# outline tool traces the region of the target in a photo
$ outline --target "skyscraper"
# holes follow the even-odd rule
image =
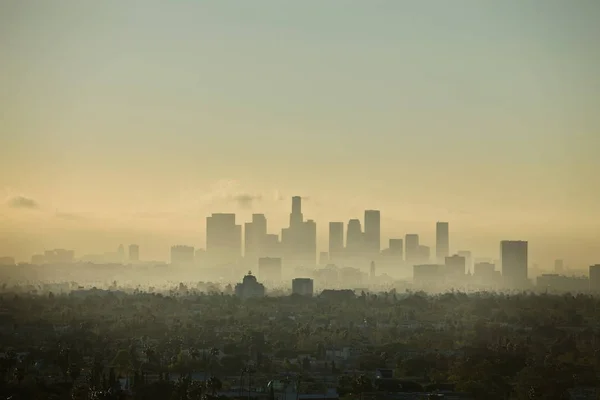
[[[171,264],[176,265],[190,265],[194,263],[194,256],[195,254],[193,246],[178,245],[171,247]]]
[[[136,244],[133,244],[129,245],[129,261],[134,262],[140,261],[139,260],[139,246]]]
[[[290,227],[282,229],[282,238],[281,238],[284,256],[284,263],[293,267],[302,266],[314,266],[316,263],[316,223],[312,220],[304,221],[301,206],[301,196],[294,196],[292,199],[292,211],[290,215]]]
[[[445,260],[445,257],[449,256],[449,226],[448,222],[436,222],[436,256],[439,262]]]
[[[264,214],[252,214],[252,222],[245,223],[244,242],[245,246],[244,257],[254,264],[258,258],[268,256],[263,252],[267,234],[267,221]]]
[[[358,255],[362,252],[363,248],[363,235],[360,220],[356,219],[351,219],[348,223],[347,227],[346,242],[346,249],[347,253],[354,256]]]
[[[241,237],[241,225],[236,225],[235,218],[235,214],[217,213],[207,218],[206,229],[206,250],[207,258],[215,265],[236,263],[240,259],[241,255],[242,242]]]
[[[465,258],[465,264],[467,271],[473,273],[474,268],[472,255],[471,251],[468,251],[464,250],[462,251],[458,251],[456,254]]]
[[[403,258],[404,251],[403,246],[404,246],[403,239],[389,239],[389,253],[395,257],[397,257],[401,259]]]
[[[293,196],[292,199],[292,211],[290,215],[290,227],[300,226],[303,222],[302,205],[302,200],[300,196]]]
[[[466,265],[466,261],[465,257],[458,255],[454,255],[452,256],[445,257],[445,264],[447,273],[452,277],[456,278],[460,277],[464,277],[465,273]]]
[[[343,252],[344,248],[344,222],[329,222],[329,256],[331,260],[335,260],[339,258]]]
[[[590,290],[594,292],[600,292],[600,264],[596,264],[589,267],[589,278]]]
[[[410,263],[419,263],[419,234],[407,234],[405,237],[405,253],[406,261]]]
[[[501,241],[500,247],[501,267],[504,284],[509,288],[522,288],[528,284],[528,241]]]
[[[377,254],[381,251],[380,234],[380,210],[366,210],[364,214],[364,222],[365,226],[364,237],[364,250],[370,254]]]
[[[562,259],[556,259],[554,263],[554,269],[555,273],[562,273],[564,269],[564,264]]]

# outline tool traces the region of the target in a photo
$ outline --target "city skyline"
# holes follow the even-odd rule
[[[214,213],[206,218],[206,237],[204,248],[178,244],[171,246],[169,262],[177,266],[191,266],[201,264],[212,267],[260,268],[263,262],[278,266],[280,275],[283,267],[289,271],[298,268],[312,268],[327,264],[363,268],[369,263],[372,276],[375,269],[375,260],[398,272],[406,273],[406,269],[422,267],[430,273],[444,265],[452,271],[462,270],[461,274],[470,274],[476,271],[472,268],[473,255],[471,250],[457,250],[450,247],[450,222],[437,221],[435,225],[435,245],[433,255],[430,247],[421,243],[419,234],[413,233],[407,234],[403,238],[389,238],[387,248],[381,247],[381,210],[365,209],[362,225],[360,219],[352,218],[346,223],[334,221],[328,223],[328,252],[318,251],[315,220],[304,218],[302,196],[292,196],[291,201],[291,212],[289,216],[289,226],[281,229],[281,234],[269,232],[268,217],[264,214],[252,213],[252,221],[238,224],[235,213]],[[509,286],[518,286],[520,282],[527,281],[528,269],[540,267],[535,262],[531,267],[528,255],[528,241],[502,239],[500,243],[500,250],[497,256],[485,257],[478,253],[476,259],[493,261]],[[49,262],[71,262],[77,259],[85,259],[91,256],[75,257],[73,250],[56,249],[33,254],[30,261],[34,264],[43,264]],[[129,244],[127,256],[122,242],[115,253],[104,253],[106,262],[139,262],[139,244]],[[554,273],[558,262],[562,265],[564,261],[557,259],[554,263]],[[345,241],[343,233],[345,227],[347,231]],[[102,255],[92,256],[102,260]]]
[[[381,209],[381,241],[413,232],[434,251],[435,236],[430,223],[449,221],[453,228],[451,246],[494,257],[499,241],[511,237],[530,241],[530,260],[550,268],[554,259],[563,258],[569,266],[597,263],[600,232],[600,193],[595,172],[599,170],[600,127],[597,67],[600,7],[597,1],[583,1],[576,7],[554,0],[538,5],[512,0],[490,3],[469,2],[466,8],[443,2],[348,2],[336,0],[317,6],[261,0],[233,8],[225,2],[126,2],[110,0],[97,4],[68,0],[60,3],[25,0],[0,3],[0,46],[4,58],[0,66],[0,106],[4,111],[0,136],[0,253],[23,259],[45,248],[68,247],[86,254],[114,248],[120,243],[138,243],[144,258],[168,259],[169,247],[178,243],[200,246],[204,241],[203,220],[214,212],[235,212],[240,222],[250,221],[252,213],[268,213],[273,229],[280,231],[288,222],[287,198],[297,193],[307,196],[306,214],[317,222],[318,249],[327,249],[327,222],[362,218],[365,209]]]

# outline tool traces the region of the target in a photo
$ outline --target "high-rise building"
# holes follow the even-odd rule
[[[405,253],[406,261],[410,263],[419,263],[419,234],[406,234],[405,237]]]
[[[299,196],[293,196],[292,199],[292,211],[290,215],[290,227],[300,226],[303,222],[302,205],[302,198]]]
[[[590,290],[594,292],[600,292],[600,264],[596,264],[589,267],[589,280]]]
[[[343,254],[344,248],[344,222],[329,222],[329,255],[332,260],[337,260]]]
[[[244,228],[245,228],[244,239],[245,248],[244,255],[249,261],[256,261],[257,258],[267,256],[264,252],[264,244],[267,233],[267,220],[264,214],[252,214],[252,222],[245,223]]]
[[[504,284],[509,288],[522,288],[528,284],[528,241],[501,241],[500,247],[501,267]]]
[[[131,262],[135,262],[139,261],[139,246],[136,244],[133,244],[129,245],[129,261]]]
[[[313,296],[314,286],[313,279],[307,278],[297,278],[292,280],[292,293],[297,295],[306,296]]]
[[[429,262],[431,257],[430,252],[431,254],[430,247],[428,246],[422,245],[418,245],[418,254],[419,262],[425,264]]]
[[[445,262],[446,270],[449,276],[455,278],[464,277],[466,265],[466,261],[465,257],[458,255],[449,256],[445,257]]]
[[[363,251],[363,235],[360,220],[356,219],[351,219],[348,223],[347,227],[346,242],[346,250],[348,254],[355,256],[359,254]]]
[[[364,250],[370,254],[377,254],[381,251],[380,234],[380,210],[366,210],[364,214]]]
[[[464,250],[462,251],[458,251],[456,254],[465,258],[465,264],[467,271],[472,273],[474,268],[473,261],[473,259],[471,251],[468,251]]]
[[[389,239],[389,254],[395,257],[402,259],[404,253],[403,249],[404,243],[403,239]]]
[[[556,259],[554,263],[554,269],[555,273],[562,273],[564,269],[564,264],[562,259]]]
[[[316,263],[316,223],[312,220],[304,221],[301,206],[301,197],[297,196],[292,198],[292,211],[290,215],[290,227],[282,229],[282,244],[285,264],[293,267],[302,266],[314,266]]]
[[[178,245],[171,247],[171,264],[176,265],[190,265],[194,263],[194,256],[195,254],[193,246]]]
[[[242,242],[241,225],[236,225],[235,218],[235,214],[218,213],[206,218],[206,250],[208,261],[214,265],[232,264],[238,262],[241,256]]]
[[[436,222],[436,256],[439,261],[445,260],[445,257],[449,256],[449,226],[448,222]]]

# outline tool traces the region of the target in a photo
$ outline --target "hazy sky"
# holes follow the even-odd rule
[[[0,216],[0,254],[27,260],[33,252],[53,247],[75,248],[78,254],[111,250],[121,242],[140,242],[143,256],[166,258],[170,244],[183,243],[204,247],[205,218],[210,212],[236,211],[242,223],[253,212],[267,212],[273,234],[286,224],[292,194],[306,195],[305,216],[317,219],[321,244],[325,243],[327,221],[361,217],[364,208],[380,208],[384,238],[416,231],[432,246],[435,220],[450,220],[452,250],[474,249],[484,256],[497,256],[499,239],[529,239],[532,261],[546,262],[563,256],[569,266],[583,266],[600,261],[600,23],[599,0],[408,1],[273,1],[131,0],[79,1],[8,0],[0,2],[0,190],[4,190]]]

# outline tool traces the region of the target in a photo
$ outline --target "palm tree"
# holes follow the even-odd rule
[[[209,349],[209,357],[210,355],[209,364],[209,375],[212,376],[213,374],[213,365],[214,361],[219,354],[219,349],[213,347]]]
[[[212,396],[216,396],[217,391],[221,390],[222,388],[222,383],[218,378],[213,376],[209,378],[206,382],[206,389],[210,392]]]

